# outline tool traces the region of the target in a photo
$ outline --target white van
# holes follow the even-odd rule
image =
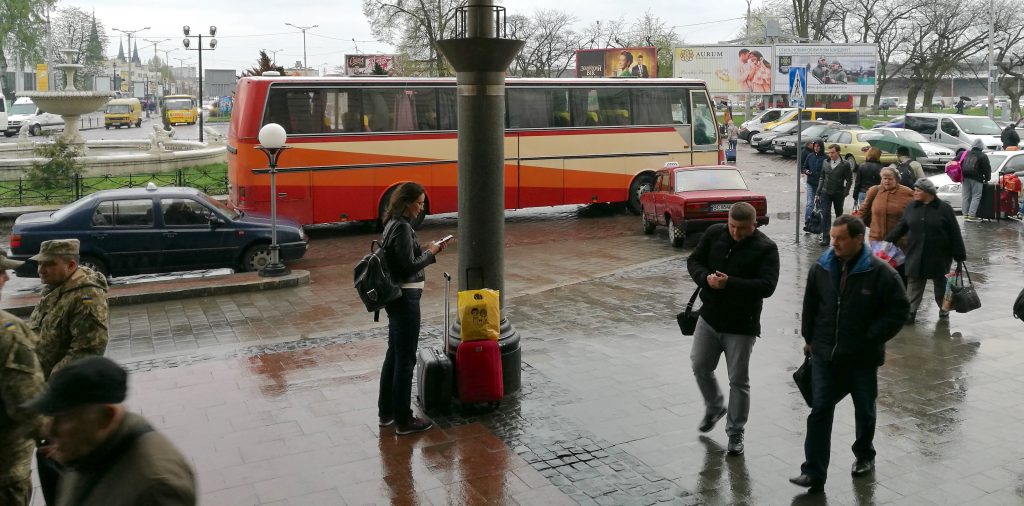
[[[2,87],[0,90],[0,131],[3,131],[6,136],[8,122],[7,113],[6,99],[3,93]]]
[[[37,136],[42,134],[44,130],[63,129],[63,119],[58,115],[44,112],[37,107],[29,97],[22,97],[15,100],[8,112],[8,123],[4,134],[9,137],[17,134],[23,125],[28,125],[30,135]]]
[[[984,142],[987,151],[1000,150],[1002,143],[1000,138],[1001,130],[994,121],[984,116],[974,116],[954,114],[930,113],[912,113],[905,116],[905,128],[918,132],[936,143],[948,146],[956,152],[966,149],[971,149],[974,141],[980,139]]]
[[[749,141],[752,136],[758,133],[765,131],[766,125],[778,122],[783,119],[783,115],[794,115],[797,109],[793,108],[770,108],[752,119],[742,123],[738,133],[740,138]]]

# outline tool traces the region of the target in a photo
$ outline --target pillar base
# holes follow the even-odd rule
[[[501,322],[500,335],[498,342],[501,353],[504,395],[508,396],[517,392],[521,386],[521,356],[520,335],[507,318]],[[447,331],[447,346],[446,353],[455,365],[457,348],[461,342],[460,335],[461,324],[456,320]]]

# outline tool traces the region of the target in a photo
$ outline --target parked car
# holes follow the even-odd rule
[[[862,129],[860,130],[840,130],[833,133],[824,140],[826,146],[833,144],[838,145],[840,154],[854,169],[859,165],[866,161],[866,153],[869,147],[868,140],[882,137],[882,133],[871,130]],[[882,153],[879,161],[883,164],[895,163],[897,160],[895,153]]]
[[[769,130],[758,133],[750,137],[750,145],[760,153],[764,153],[772,150],[772,141],[779,136],[795,133],[797,127],[799,123],[796,121],[792,121],[777,126]],[[803,124],[807,126],[809,122]]]
[[[906,128],[916,131],[929,138],[933,142],[951,147],[956,152],[966,149],[971,149],[973,142],[980,139],[984,142],[987,150],[993,151],[1001,148],[1000,130],[993,120],[986,117],[939,113],[914,113],[906,115]]]
[[[673,162],[658,171],[653,189],[640,195],[642,223],[644,234],[653,234],[658,225],[667,226],[669,242],[675,247],[682,247],[686,234],[704,231],[713,224],[727,222],[729,210],[734,203],[743,201],[752,204],[756,211],[758,225],[768,225],[766,196],[751,191],[737,168],[725,166],[704,166],[680,167]]]
[[[806,128],[801,133],[801,140],[805,145],[818,140],[822,141],[830,135],[839,130],[847,128],[858,128],[860,127],[848,126],[833,122],[826,122],[828,123],[816,124]],[[797,153],[797,136],[794,132],[790,134],[778,137],[773,140],[773,148],[774,152],[785,157],[795,157]]]
[[[919,133],[912,130],[901,128],[882,128],[876,127],[872,130],[879,132],[884,136],[898,137],[918,144],[925,153],[925,157],[919,157],[916,159],[926,171],[944,171],[945,164],[954,158],[954,151],[949,147],[939,144],[931,142]]]
[[[898,108],[900,99],[897,97],[881,97],[879,101],[879,109],[886,110]]]
[[[894,117],[886,121],[875,124],[873,128],[904,128],[905,116],[901,115],[901,116]]]
[[[1019,177],[1024,177],[1024,151],[998,151],[987,154],[992,168],[992,174],[989,180],[990,185],[998,182],[1002,170],[1007,169],[1012,170]],[[962,204],[961,184],[953,182],[946,173],[941,173],[928,178],[936,185],[938,198],[949,203],[954,210],[961,210]]]
[[[42,134],[44,130],[62,130],[64,125],[63,119],[58,115],[42,111],[29,97],[22,97],[15,100],[8,112],[8,123],[5,132],[5,136],[10,137],[18,133],[22,125],[28,125],[30,135],[37,136]]]
[[[27,259],[39,252],[40,243],[48,239],[73,238],[81,241],[81,263],[107,275],[122,275],[226,267],[247,271],[262,270],[270,261],[271,224],[269,218],[251,216],[230,207],[193,188],[159,187],[151,183],[145,188],[107,190],[94,193],[56,211],[24,214],[16,219],[11,232],[9,257],[27,262],[16,271],[20,276],[36,277],[36,263]],[[281,260],[287,261],[301,258],[307,250],[308,237],[297,223],[279,217],[277,231]]]
[[[785,116],[795,117],[796,108],[777,108],[770,109],[741,124],[739,131],[739,138],[749,141],[750,137],[758,133],[766,130],[767,125],[778,122]]]

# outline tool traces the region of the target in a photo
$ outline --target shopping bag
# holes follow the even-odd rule
[[[479,290],[467,290],[458,292],[458,313],[461,326],[460,337],[462,341],[489,340],[498,340],[500,333],[500,299],[498,291],[489,289],[481,289]]]
[[[694,304],[700,292],[699,286],[692,295],[684,311],[677,314],[676,318],[682,334],[685,336],[691,336],[694,334],[696,325],[700,315],[700,308],[694,309]]]
[[[962,263],[957,266],[957,275],[951,289],[952,309],[959,313],[966,313],[981,307],[981,301],[970,278],[969,272],[965,264]],[[958,275],[962,271],[963,275]]]
[[[822,233],[823,212],[819,209],[815,207],[810,216],[807,222],[806,231],[813,234],[818,234]]]
[[[894,269],[905,262],[905,254],[899,247],[892,243],[887,241],[871,241],[871,250],[874,255],[890,264]]]

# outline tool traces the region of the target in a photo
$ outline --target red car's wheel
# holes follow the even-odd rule
[[[668,227],[668,240],[673,247],[680,248],[682,247],[685,239],[685,231],[678,227],[672,218],[670,216],[667,221]]]
[[[650,220],[646,213],[641,212],[643,232],[647,235],[650,235],[654,233],[656,226],[654,222]]]

